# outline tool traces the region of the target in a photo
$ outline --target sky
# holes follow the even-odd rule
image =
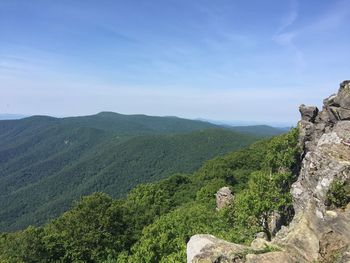
[[[0,0],[0,113],[12,113],[30,115],[73,116],[94,114],[103,111],[112,111],[127,114],[141,113],[151,115],[233,121],[279,124],[295,124],[299,118],[298,105],[303,104],[321,106],[322,100],[337,91],[340,82],[350,78],[350,0],[194,0],[102,0],[31,0]]]

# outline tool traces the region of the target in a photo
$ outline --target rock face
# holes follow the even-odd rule
[[[223,187],[219,189],[215,195],[216,197],[216,209],[219,210],[220,210],[231,203],[234,197],[232,194],[231,189],[230,191],[229,187]]]
[[[220,250],[222,241],[212,239],[213,244],[203,247],[190,258],[188,262],[295,262],[350,262],[350,204],[343,210],[332,210],[326,206],[326,196],[331,184],[335,180],[350,182],[350,147],[343,143],[350,139],[350,81],[345,81],[340,84],[339,92],[324,100],[323,108],[320,112],[316,107],[308,107],[304,105],[300,106],[301,120],[298,124],[300,145],[303,151],[303,156],[300,173],[297,180],[292,186],[291,190],[295,215],[292,221],[288,227],[282,227],[270,244],[276,245],[282,248],[281,251],[265,253],[248,253],[237,261],[234,256],[242,255],[234,243],[231,251]],[[258,248],[263,239],[255,242],[250,249]],[[228,261],[223,261],[219,258],[226,258]],[[187,245],[191,246],[191,239]],[[230,245],[224,245],[227,249]]]

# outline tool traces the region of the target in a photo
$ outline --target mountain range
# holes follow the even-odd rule
[[[0,230],[4,231],[20,229],[30,224],[39,225],[67,210],[73,200],[96,191],[103,191],[114,197],[122,197],[138,184],[157,181],[176,173],[189,173],[195,171],[206,160],[246,146],[262,137],[274,135],[284,131],[267,126],[235,127],[222,126],[205,122],[172,117],[158,117],[142,115],[125,115],[109,112],[102,112],[95,115],[78,117],[58,118],[43,116],[34,116],[17,120],[0,121]]]

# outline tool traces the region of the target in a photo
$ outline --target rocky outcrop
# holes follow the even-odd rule
[[[281,251],[265,253],[254,253],[260,244],[255,244],[249,248],[245,247],[245,252],[242,257],[242,250],[234,244],[225,244],[225,250],[221,250],[221,240],[210,239],[214,242],[198,250],[189,262],[327,262],[350,262],[350,204],[344,209],[330,209],[327,205],[327,193],[333,181],[350,181],[350,147],[346,144],[350,137],[350,81],[345,81],[340,84],[339,92],[324,100],[323,108],[320,112],[316,107],[308,107],[304,105],[300,106],[301,120],[298,124],[300,137],[300,145],[303,151],[301,167],[297,181],[292,186],[293,205],[295,212],[295,216],[288,227],[282,227],[270,244],[280,247]],[[253,242],[257,243],[266,241],[260,240]],[[192,238],[188,245],[192,245]],[[237,254],[241,257],[236,259]],[[232,245],[232,250],[228,249]],[[223,257],[226,261],[221,260]]]
[[[233,197],[231,190],[228,188],[230,187],[223,187],[219,189],[215,195],[216,197],[216,210],[220,210],[230,204],[233,200],[234,196]]]

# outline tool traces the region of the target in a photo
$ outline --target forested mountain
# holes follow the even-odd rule
[[[90,128],[96,128],[101,130],[117,132],[121,134],[154,134],[188,132],[208,128],[218,128],[220,126],[206,122],[186,119],[175,117],[164,117],[141,115],[127,115],[110,112],[102,112],[95,115],[83,116],[75,117],[57,118],[46,116],[34,116],[18,120],[11,120],[0,122],[0,128],[2,132],[10,129],[14,131],[24,127],[28,129],[40,126],[47,128],[59,125]]]
[[[41,227],[29,227],[25,231],[0,235],[0,262],[60,262],[151,263],[186,262],[186,243],[193,234],[200,233],[209,233],[230,241],[249,243],[259,231],[268,231],[262,223],[263,216],[277,210],[283,215],[287,214],[291,205],[290,186],[295,178],[291,172],[297,168],[299,157],[297,142],[298,135],[296,129],[287,134],[253,144],[248,148],[225,155],[206,162],[199,170],[192,174],[178,174],[154,183],[142,184],[135,188],[124,199],[114,199],[103,193],[95,193],[82,199],[74,204],[73,208],[58,218]],[[235,195],[234,202],[225,209],[216,212],[214,193],[223,186],[229,186]],[[273,248],[266,247],[261,253]]]
[[[190,173],[197,169],[206,160],[246,146],[257,140],[256,136],[239,133],[206,122],[194,121],[172,117],[153,117],[141,115],[127,115],[105,112],[96,115],[61,119],[43,116],[36,116],[18,120],[0,121],[0,227],[2,231],[19,229],[31,224],[40,224],[64,212],[73,200],[96,191],[103,191],[114,197],[121,197],[138,184],[159,180],[175,173]]]

